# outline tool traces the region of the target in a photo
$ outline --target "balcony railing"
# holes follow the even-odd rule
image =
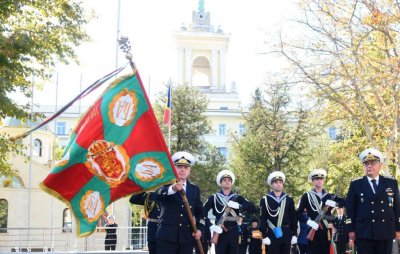
[[[105,243],[105,227],[98,227],[92,235],[81,238],[77,238],[74,231],[70,229],[56,228],[7,228],[5,233],[0,233],[0,253],[9,252],[64,252],[71,251],[78,252],[101,251],[105,250],[104,241]],[[117,243],[116,250],[133,252],[135,250],[147,250],[147,227],[117,227]]]

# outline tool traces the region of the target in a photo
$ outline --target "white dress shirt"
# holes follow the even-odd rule
[[[372,178],[368,176],[367,175],[368,181],[369,183],[374,194],[375,194],[375,192],[372,182],[373,178]],[[379,186],[379,176],[378,174],[377,178],[375,178],[377,186]]]

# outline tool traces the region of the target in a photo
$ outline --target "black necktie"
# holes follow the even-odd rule
[[[378,186],[376,182],[376,179],[373,179],[371,180],[374,191],[375,194],[378,188]]]

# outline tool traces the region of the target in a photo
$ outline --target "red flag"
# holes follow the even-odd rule
[[[102,95],[88,110],[77,125],[72,134],[63,156],[50,173],[41,184],[42,189],[66,203],[72,210],[77,222],[77,235],[80,237],[89,235],[95,230],[97,222],[109,204],[125,196],[153,189],[165,184],[173,182],[177,177],[166,145],[150,103],[148,99],[137,71],[135,74],[120,78],[113,82]]]
[[[164,122],[169,128],[171,125],[171,119],[172,111],[171,94],[171,84],[169,84],[167,96],[167,102],[164,113]]]

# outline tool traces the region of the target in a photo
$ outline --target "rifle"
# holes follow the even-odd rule
[[[326,213],[327,213],[329,208],[334,206],[333,205],[331,202],[326,202],[324,207],[323,207],[322,211],[317,217],[314,221],[321,227],[321,225],[320,224],[323,219],[329,219],[333,218],[331,216],[327,216]],[[315,234],[316,230],[312,228],[311,228],[307,236],[307,239],[311,241],[313,241]],[[329,199],[328,201],[330,201]],[[332,202],[334,202],[333,200]]]
[[[227,206],[226,207],[223,214],[217,222],[216,225],[222,227],[226,218],[229,215],[231,208]],[[219,237],[219,233],[215,232],[214,231],[211,239],[211,243],[215,243],[213,244],[217,245]]]
[[[223,227],[224,222],[231,211],[233,209],[226,204],[225,209],[223,214],[217,222],[216,225],[221,227],[222,228],[226,231]],[[216,245],[217,245],[220,233],[215,232],[214,231],[211,239],[211,243],[213,243]],[[238,187],[236,190],[236,194],[238,194],[240,190]],[[235,201],[236,200],[236,196],[235,198],[231,201]],[[235,215],[234,209],[233,211],[233,215]]]

